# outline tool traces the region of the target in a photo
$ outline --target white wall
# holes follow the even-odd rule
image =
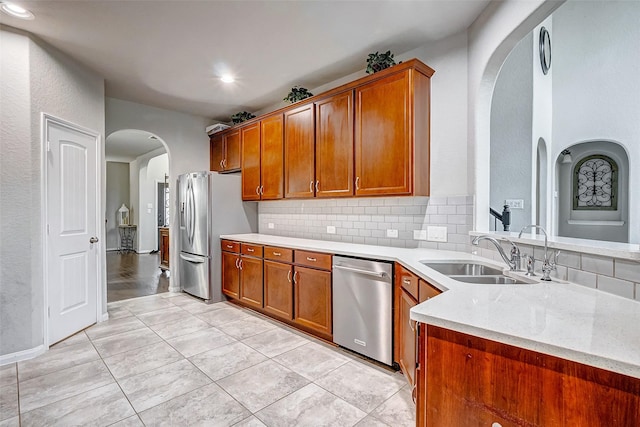
[[[129,196],[130,192],[129,185],[129,163],[121,162],[112,162],[108,161],[106,164],[106,203],[105,207],[106,231],[106,246],[107,250],[119,249],[118,218],[119,216],[118,211],[124,202],[129,208]]]
[[[633,184],[640,182],[640,100],[640,25],[640,2],[633,1],[594,2],[568,2],[553,15],[552,61],[553,77],[553,133],[554,145],[550,157],[555,160],[563,149],[580,142],[591,141],[612,141],[622,145],[627,152],[630,166],[629,179],[630,184],[629,204],[630,242],[640,243],[640,193]]]
[[[156,210],[157,204],[157,181],[163,182],[165,174],[169,173],[169,164],[168,155],[163,148],[153,151],[137,158],[136,161],[138,176],[138,199],[131,199],[131,206],[136,207],[137,217],[135,224],[137,224],[137,243],[136,248],[139,253],[147,253],[158,248],[157,241],[158,234]]]
[[[0,69],[3,75],[0,80],[2,136],[0,143],[0,254],[0,355],[30,350],[44,343],[43,327],[44,299],[42,252],[43,240],[41,225],[42,205],[42,147],[40,135],[40,112],[45,112],[93,130],[104,136],[104,79],[26,33],[0,25]],[[106,310],[106,288],[103,293]],[[104,257],[104,244],[100,248]],[[102,170],[102,181],[106,173]]]
[[[143,130],[153,134],[163,141],[166,146],[169,160],[169,184],[171,192],[170,222],[170,262],[172,273],[170,279],[170,290],[179,290],[177,253],[178,247],[173,236],[177,235],[176,208],[176,195],[177,175],[191,171],[209,170],[209,141],[204,129],[209,121],[205,118],[112,98],[106,98],[106,132],[107,136],[118,130],[129,129]],[[133,176],[130,182],[133,187],[135,180]],[[137,196],[131,191],[132,199]]]
[[[531,223],[532,154],[531,150],[533,85],[532,78],[532,65],[533,59],[531,51],[532,36],[528,34],[514,49],[507,58],[500,71],[496,83],[492,101],[491,122],[490,172],[490,207],[501,213],[506,199],[523,199],[524,209],[511,209],[511,231],[519,231],[522,227]],[[503,225],[498,221],[496,229],[502,231]],[[494,218],[490,216],[490,229],[493,229]]]

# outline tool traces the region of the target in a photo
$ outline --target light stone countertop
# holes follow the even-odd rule
[[[466,253],[428,249],[409,249],[294,238],[257,234],[222,235],[221,238],[244,242],[398,262],[411,271],[445,292],[411,309],[411,318],[417,321],[571,360],[638,378],[640,377],[640,302],[571,283],[556,280],[544,283],[509,285],[485,285],[464,283],[452,279],[420,263],[420,261],[472,261],[491,266],[502,268],[506,266],[476,255]]]

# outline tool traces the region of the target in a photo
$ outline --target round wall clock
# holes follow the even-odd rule
[[[540,30],[539,41],[539,47],[540,61],[543,74],[547,74],[551,66],[551,44],[550,35],[546,28],[542,27]]]

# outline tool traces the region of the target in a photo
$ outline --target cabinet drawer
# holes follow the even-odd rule
[[[318,253],[299,250],[295,250],[294,255],[294,259],[296,264],[327,270],[331,270],[332,256],[329,254]]]
[[[265,246],[264,249],[264,258],[284,262],[291,263],[293,260],[293,250],[284,248],[277,247]]]
[[[221,248],[223,251],[235,253],[239,253],[240,251],[240,243],[238,242],[227,240],[221,240]]]
[[[242,243],[241,246],[241,254],[255,257],[262,258],[263,254],[263,248],[261,245],[257,245],[246,243]]]
[[[443,291],[441,291],[425,281],[420,279],[419,282],[419,297],[418,299],[419,303],[423,302],[440,294]]]
[[[406,291],[416,300],[418,300],[419,292],[418,277],[401,267],[400,266],[399,273],[399,281],[402,288]]]

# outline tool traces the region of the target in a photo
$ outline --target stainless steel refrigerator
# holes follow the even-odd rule
[[[251,233],[257,231],[257,202],[241,202],[241,176],[208,172],[191,172],[178,177],[179,225],[179,272],[180,288],[185,292],[211,302],[217,302],[223,299],[221,291],[221,252],[219,236],[225,234]]]

